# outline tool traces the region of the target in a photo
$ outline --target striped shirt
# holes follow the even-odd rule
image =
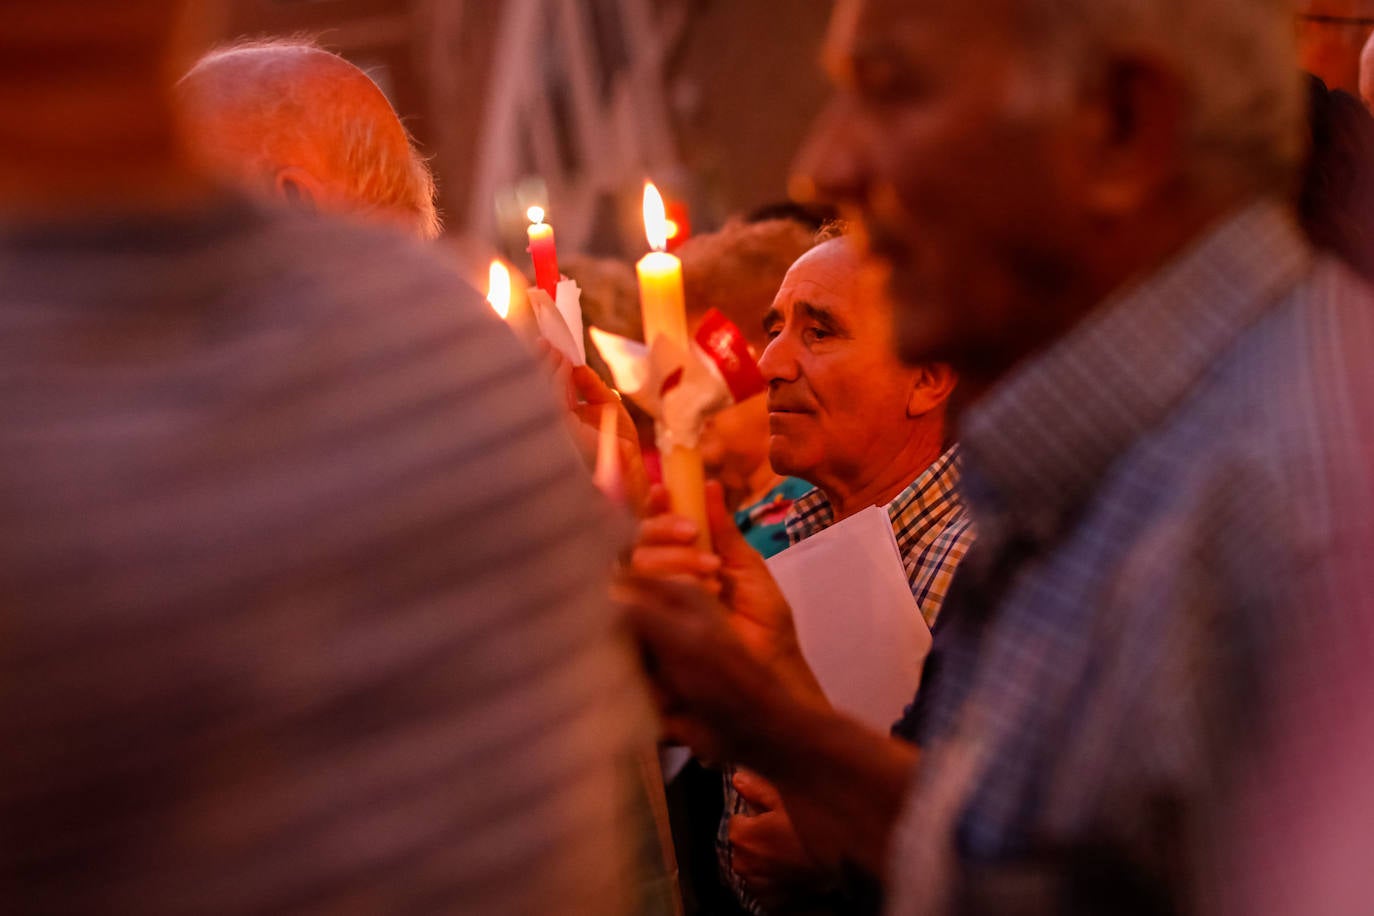
[[[951,446],[886,506],[913,596],[927,626],[933,627],[940,613],[953,574],[975,539],[975,528],[959,494],[960,462],[958,445]],[[725,808],[717,839],[722,875],[746,911],[760,913],[762,909],[732,869],[728,828],[730,816],[749,812],[748,806],[731,783],[732,770],[727,769],[724,782]],[[822,490],[814,488],[796,500],[786,522],[789,540],[793,545],[826,529],[835,523],[834,508]]]
[[[1200,906],[1194,890],[1206,883],[1226,805],[1265,738],[1272,712],[1292,700],[1274,690],[1277,682],[1321,690],[1321,678],[1293,678],[1317,632],[1369,624],[1340,578],[1367,559],[1374,516],[1369,467],[1374,453],[1374,295],[1344,267],[1313,255],[1283,207],[1261,201],[1226,220],[1167,265],[1097,309],[1050,349],[1019,366],[964,415],[964,491],[980,534],[948,594],[949,624],[935,648],[942,677],[922,691],[911,725],[926,751],[891,847],[890,912],[1189,912]]]
[[[633,773],[626,750],[645,709],[630,657],[613,633],[605,590],[619,532],[571,445],[543,377],[508,330],[442,260],[399,236],[227,202],[206,213],[0,230],[0,742],[0,912],[274,913],[321,912],[617,913],[625,900],[628,844],[621,815]]]

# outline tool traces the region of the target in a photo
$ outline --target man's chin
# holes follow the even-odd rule
[[[787,477],[799,476],[799,468],[791,443],[781,436],[775,434],[770,436],[769,445],[769,462],[775,473]]]

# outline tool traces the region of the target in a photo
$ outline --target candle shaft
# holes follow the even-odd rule
[[[702,457],[698,449],[675,446],[660,456],[664,483],[669,492],[672,511],[676,515],[688,518],[697,523],[699,532],[697,540],[697,547],[705,552],[711,549],[704,489],[705,477]]]
[[[663,252],[651,252],[639,261],[637,268],[640,285],[645,341],[651,345],[658,336],[666,336],[684,350],[690,350],[691,342],[688,338],[680,259]],[[691,519],[699,525],[698,546],[705,551],[710,549],[704,494],[704,471],[699,450],[678,445],[668,449],[661,455],[664,483],[669,492],[673,513]]]

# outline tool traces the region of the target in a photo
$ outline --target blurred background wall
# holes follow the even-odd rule
[[[525,208],[544,205],[558,229],[560,247],[603,255],[633,255],[644,249],[639,211],[642,181],[650,177],[687,212],[696,231],[716,227],[725,216],[784,198],[787,171],[807,124],[824,101],[825,87],[816,62],[830,3],[825,0],[231,0],[225,40],[268,35],[305,35],[352,60],[378,81],[432,161],[440,182],[441,203],[449,233],[482,239],[518,259],[524,247]]]

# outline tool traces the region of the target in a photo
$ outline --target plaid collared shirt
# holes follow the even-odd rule
[[[1258,203],[1226,220],[1163,269],[1102,306],[1043,354],[1023,364],[966,413],[961,431],[965,458],[963,487],[980,535],[947,596],[950,612],[928,665],[941,675],[925,687],[905,728],[926,750],[891,847],[889,912],[1123,912],[1192,911],[1209,883],[1232,792],[1265,744],[1272,713],[1303,687],[1322,692],[1317,633],[1360,626],[1358,615],[1370,611],[1368,574],[1350,567],[1367,560],[1370,545],[1374,296],[1343,266],[1315,258],[1286,211],[1275,203]]]
[[[886,506],[910,587],[927,627],[936,625],[953,574],[975,539],[975,528],[958,491],[960,468],[959,446],[953,445]],[[794,502],[786,523],[789,542],[795,544],[835,524],[833,506],[820,488],[813,488]],[[748,913],[764,912],[730,867],[731,848],[727,837],[730,816],[749,810],[730,782],[733,769],[725,769],[725,811],[718,837],[718,850],[724,878]]]
[[[975,533],[972,521],[957,491],[959,480],[959,450],[956,444],[946,451],[893,500],[887,507],[912,593],[927,625],[934,626],[955,570],[974,540]],[[820,488],[814,488],[796,500],[786,523],[790,543],[795,544],[833,525],[835,520],[832,504]]]

